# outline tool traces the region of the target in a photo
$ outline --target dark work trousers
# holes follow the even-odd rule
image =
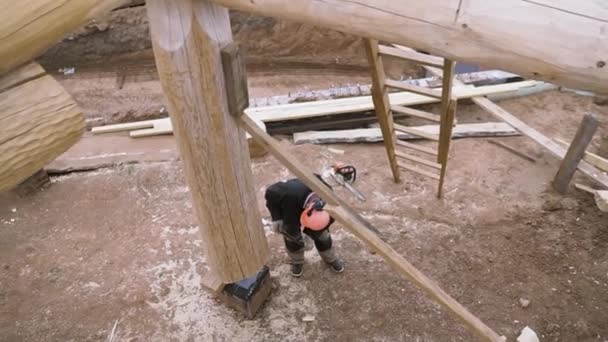
[[[293,264],[304,264],[304,257],[305,245],[302,233],[299,226],[284,226],[282,231],[287,252]],[[321,231],[315,231],[308,228],[303,229],[303,233],[311,237],[320,256],[327,263],[333,263],[337,258],[332,247],[332,241],[329,226]]]

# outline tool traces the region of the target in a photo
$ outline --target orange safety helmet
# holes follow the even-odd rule
[[[315,231],[321,231],[329,225],[331,219],[329,214],[323,210],[322,206],[325,202],[320,201],[314,202],[308,205],[302,213],[300,219],[301,225]]]

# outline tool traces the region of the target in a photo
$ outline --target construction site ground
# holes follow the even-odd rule
[[[271,250],[272,295],[253,321],[223,305],[201,288],[201,277],[207,272],[201,238],[173,136],[132,140],[123,135],[96,138],[87,134],[77,146],[50,166],[62,173],[86,164],[93,170],[52,176],[51,186],[23,198],[14,193],[0,194],[0,341],[106,341],[115,325],[115,341],[473,341],[476,337],[444,310],[398,274],[337,223],[331,229],[339,253],[347,264],[343,274],[332,274],[313,248],[306,253],[307,262],[302,279],[291,278],[281,237],[265,228]],[[360,173],[356,186],[369,198],[360,203],[344,189],[335,190],[381,231],[390,245],[497,332],[513,340],[526,325],[534,329],[543,341],[608,341],[608,216],[597,209],[591,196],[572,187],[565,196],[556,194],[550,186],[560,161],[526,137],[496,138],[536,158],[535,164],[480,138],[453,141],[444,200],[435,199],[436,182],[411,173],[403,173],[403,183],[393,183],[383,144],[315,145],[292,146],[285,135],[283,145],[317,172],[337,160],[355,165]],[[145,45],[138,51],[126,51],[122,57],[133,73],[118,88],[120,63],[106,67],[101,61],[72,63],[61,67],[76,67],[76,74],[59,78],[84,109],[89,125],[123,122],[167,115],[152,61]],[[504,108],[549,137],[572,138],[584,113],[595,112],[603,123],[590,147],[593,152],[608,156],[608,107],[595,105],[591,97],[556,91],[500,102]],[[297,90],[326,88],[331,85],[369,83],[368,71],[356,63],[342,65],[323,61],[335,60],[332,44],[320,50],[320,63],[312,66],[285,52],[290,62],[251,69],[250,85],[252,96],[278,95]],[[270,219],[262,198],[267,185],[292,176],[272,155],[252,160],[258,206],[266,220]],[[471,103],[459,104],[458,122],[497,121]],[[307,44],[305,37],[315,37],[308,28],[261,21],[269,31],[285,29]],[[352,47],[342,60],[354,60],[362,50]],[[62,57],[45,56],[47,65],[59,66]],[[312,42],[326,38],[351,39],[328,32]],[[113,18],[141,18],[141,8],[138,16],[115,14]],[[573,181],[592,185],[581,174]]]

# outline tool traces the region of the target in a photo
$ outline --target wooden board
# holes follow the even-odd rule
[[[327,1],[301,0],[296,2],[276,0],[212,0],[217,3],[232,8],[265,16],[275,17],[332,29],[351,34],[404,45],[457,61],[510,71],[534,79],[541,79],[576,88],[608,94],[608,36],[605,32],[608,21],[606,1],[593,0],[585,1],[550,0],[536,1],[506,0],[499,1],[477,0],[438,0],[431,2],[412,0]]]
[[[41,54],[47,49],[60,40],[67,34],[75,30],[89,20],[129,1],[122,0],[86,0],[70,1],[38,0],[17,1],[7,0],[0,0],[0,75],[4,74],[16,67],[30,61]]]
[[[608,191],[596,191],[594,197],[597,205],[599,209],[603,212],[608,212]]]
[[[608,159],[603,158],[595,154],[586,151],[583,160],[596,167],[602,171],[607,172],[608,172]],[[564,148],[568,148],[569,144],[565,141],[561,139],[557,138],[553,139]]]
[[[251,117],[264,122],[281,121],[295,119],[308,118],[329,115],[336,115],[346,113],[370,111],[374,109],[373,101],[371,96],[356,97],[337,99],[263,107],[249,108],[245,112]],[[534,88],[545,83],[534,81],[523,81],[503,84],[468,88],[460,87],[454,89],[453,96],[458,99],[462,99],[500,93],[510,93],[519,89]],[[388,94],[391,105],[410,106],[441,102],[438,99],[410,93],[406,92]]]
[[[80,139],[85,127],[84,116],[70,95],[50,76],[43,73],[39,65],[35,64],[19,68],[0,78],[0,114],[0,191],[10,189],[34,174],[73,145]]]
[[[466,324],[469,328],[485,340],[497,342],[504,341],[502,338],[448,294],[433,280],[426,276],[397,252],[389,245],[365,227],[370,223],[353,216],[342,207],[327,206],[326,210],[346,229],[362,241],[371,249],[381,256],[390,267],[422,290],[431,298],[447,309],[456,317]]]
[[[167,102],[193,204],[199,223],[207,265],[222,283],[231,283],[250,277],[261,269],[268,259],[269,251],[260,216],[244,130],[238,125],[238,119],[229,113],[223,69],[220,53],[221,48],[232,42],[232,38],[228,10],[203,0],[184,0],[178,1],[148,0],[146,4],[154,53],[160,80]]]
[[[308,143],[319,144],[342,143],[378,142],[382,141],[382,135],[379,128],[366,128],[364,129],[343,130],[331,131],[316,131],[297,133],[293,134],[294,144],[303,144]],[[500,123],[460,124],[454,128],[452,138],[481,137],[516,136],[521,134],[508,124],[500,122]],[[439,125],[426,125],[422,126],[414,126],[418,131],[422,131],[426,133],[435,135],[439,134]],[[404,133],[397,133],[398,139],[407,140],[411,140],[424,139],[420,136]]]
[[[557,143],[526,124],[505,110],[495,104],[486,98],[478,97],[473,99],[474,102],[495,117],[502,120],[510,125],[539,144],[557,157],[561,159],[566,155],[566,150]],[[578,164],[578,170],[606,188],[608,188],[608,175],[606,175],[590,164],[583,160]]]

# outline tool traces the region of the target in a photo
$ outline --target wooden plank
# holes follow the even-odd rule
[[[249,108],[244,112],[253,118],[266,122],[281,121],[331,115],[337,115],[347,113],[370,111],[374,109],[373,101],[371,96],[359,96],[347,98],[327,100],[252,108]],[[486,86],[476,87],[459,87],[455,89],[453,95],[459,99],[464,99],[479,96],[483,96],[501,93],[510,93],[519,89],[523,89],[534,88],[545,83],[534,81],[522,81],[517,82]],[[407,92],[389,93],[389,102],[393,105],[410,106],[435,103],[440,102],[438,98],[433,98]]]
[[[391,105],[390,109],[394,112],[411,116],[439,123],[441,121],[440,116],[436,114],[430,113],[415,109],[396,105]]]
[[[438,151],[435,149],[428,147],[418,145],[407,142],[400,140],[398,140],[396,145],[408,148],[431,155],[436,157],[438,155]]]
[[[238,119],[229,113],[220,49],[231,43],[232,39],[228,10],[205,0],[183,0],[179,1],[147,0],[146,5],[153,48],[160,80],[167,102],[193,204],[199,223],[207,264],[223,283],[236,282],[257,273],[268,260],[269,250],[261,222],[253,180],[245,133],[238,123]]]
[[[435,173],[434,173],[424,170],[412,165],[409,165],[400,161],[398,161],[398,166],[403,169],[414,172],[427,177],[434,179],[438,181],[440,180],[440,175]]]
[[[437,67],[443,67],[443,58],[417,52],[413,51],[405,51],[395,48],[383,45],[379,45],[379,53],[384,56],[388,56],[403,59],[425,65]]]
[[[167,119],[155,120],[152,128],[144,129],[139,129],[133,130],[128,133],[131,138],[139,138],[160,135],[173,134],[173,126],[170,119],[168,117]]]
[[[405,153],[396,149],[396,153],[397,157],[408,160],[416,162],[432,168],[439,170],[441,169],[441,164],[421,158],[417,156]]]
[[[329,204],[338,204],[339,202],[335,194],[317,178],[313,176],[313,172],[301,162],[288,153],[283,151],[279,143],[265,132],[247,115],[243,115],[239,120],[248,133],[262,145],[276,158],[314,191]]]
[[[409,84],[402,82],[390,79],[386,79],[384,84],[388,87],[398,89],[400,90],[417,94],[433,98],[441,99],[441,92],[427,88]]]
[[[594,197],[597,205],[599,209],[603,212],[608,212],[608,191],[596,191]]]
[[[91,131],[94,134],[98,134],[113,133],[118,132],[135,130],[142,129],[147,129],[154,128],[155,123],[162,121],[167,121],[170,119],[168,118],[165,119],[149,120],[127,123],[117,124],[95,127],[92,128]]]
[[[317,131],[301,132],[293,134],[294,144],[313,143],[317,143],[321,144],[328,143],[347,143],[370,142],[381,142],[383,137],[379,128],[368,128],[364,129],[339,130],[331,131]],[[521,135],[517,130],[505,123],[501,122],[489,122],[491,123],[467,124],[460,124],[455,127],[453,133],[453,138],[491,137],[506,136],[514,136]],[[438,134],[440,130],[439,125],[426,125],[422,126],[413,126],[416,130],[425,132],[429,134]],[[403,140],[415,140],[424,139],[419,136],[406,133],[397,132],[397,138]],[[400,140],[395,141],[398,144]]]
[[[354,217],[341,207],[331,206],[327,206],[325,209],[350,232],[362,241],[372,250],[382,257],[388,265],[402,276],[410,281],[427,295],[445,308],[456,317],[466,324],[470,329],[485,340],[497,342],[505,340],[491,329],[443,290],[439,286],[435,281],[426,276],[390,246],[366,228],[367,221]]]
[[[590,152],[586,151],[583,160],[596,167],[602,171],[608,172],[608,160]],[[563,147],[567,149],[570,144],[563,140],[558,138],[554,138],[555,141]]]
[[[423,138],[435,141],[436,141],[440,140],[437,134],[430,134],[422,130],[397,124],[395,122],[394,126],[395,130],[406,133],[419,136]]]
[[[607,21],[605,1],[568,1],[568,6],[563,5],[567,0],[543,0],[543,4],[536,1],[506,0],[501,1],[471,0],[464,1],[448,0],[433,1],[431,9],[428,2],[415,0],[388,1],[384,0],[342,1],[338,5],[331,1],[301,0],[295,3],[275,0],[213,0],[228,7],[261,15],[275,17],[332,29],[361,36],[404,45],[436,55],[471,64],[505,70],[534,79],[542,79],[574,88],[608,93],[608,35],[604,34]]]
[[[480,320],[469,312],[465,308],[446,293],[432,280],[424,275],[383,241],[374,231],[379,231],[351,209],[338,198],[302,163],[285,150],[278,142],[257,126],[253,120],[245,114],[239,118],[241,123],[253,137],[266,147],[277,159],[310,188],[328,202],[326,209],[331,215],[345,226],[348,230],[381,255],[389,265],[395,269],[403,276],[411,281],[433,299],[451,311],[474,331],[490,341],[504,341],[504,339],[496,334]]]
[[[16,67],[30,61],[41,54],[47,49],[60,40],[67,34],[74,31],[91,19],[125,3],[125,0],[84,0],[59,2],[52,0],[32,0],[15,2],[8,0],[1,0],[0,5],[0,62],[0,75],[4,74]]]
[[[585,152],[595,133],[599,125],[599,122],[596,117],[591,114],[586,114],[583,118],[566,154],[554,179],[553,186],[559,193],[566,193],[569,184],[578,166],[579,162],[583,159]]]
[[[228,105],[229,112],[235,116],[239,116],[243,114],[245,109],[249,106],[249,99],[246,72],[245,66],[239,45],[233,42],[221,49],[221,56],[225,80]]]
[[[383,139],[394,181],[399,182],[400,178],[400,174],[395,154],[395,145],[394,122],[390,108],[390,104],[386,87],[385,82],[386,77],[383,63],[379,55],[378,48],[378,42],[370,39],[364,39],[364,44],[371,72],[372,84],[372,99],[376,116],[380,125],[381,131],[383,135]]]
[[[37,64],[29,67],[19,68],[0,77],[0,84],[4,90],[0,92],[0,191],[9,190],[33,175],[50,162],[66,151],[79,140],[85,128],[84,116],[73,99],[52,76],[38,74],[41,69]]]
[[[474,102],[485,110],[490,114],[502,120],[515,128],[539,144],[557,157],[561,159],[566,155],[566,150],[557,143],[526,124],[508,112],[487,99],[479,97],[480,98],[473,98],[473,102]],[[608,188],[608,175],[604,174],[590,164],[583,160],[578,164],[578,170],[606,188]]]

